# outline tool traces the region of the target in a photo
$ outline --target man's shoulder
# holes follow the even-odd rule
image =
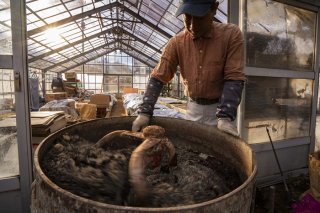
[[[232,30],[240,30],[238,25],[231,23],[227,23],[213,22],[213,27],[217,29],[225,31]]]
[[[186,30],[182,30],[182,31],[173,36],[173,38],[178,39],[186,36],[187,35],[187,31]]]

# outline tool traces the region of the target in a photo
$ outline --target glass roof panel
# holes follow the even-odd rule
[[[78,8],[82,9],[81,8],[83,4],[83,1],[76,1],[72,0],[66,1],[64,0],[64,4],[68,9],[69,10],[73,10]]]
[[[80,64],[81,62],[87,60],[87,58],[82,56],[81,57],[74,59],[74,61]]]
[[[49,58],[47,59],[51,62],[55,62],[55,64],[62,61],[67,60],[68,60],[70,59],[64,56],[65,55],[58,54],[55,56],[55,60],[51,60],[53,61],[49,60]]]
[[[49,71],[54,72],[59,72],[61,70],[66,69],[66,67],[58,66],[56,67],[55,67],[49,70]]]
[[[47,52],[48,52],[48,49],[46,47],[42,46],[41,46],[36,49],[34,50],[36,50],[33,55],[34,56],[38,56]]]
[[[40,0],[38,1],[30,0],[26,0],[27,6],[31,8],[35,11],[37,11],[52,7],[56,6],[57,5],[61,4],[61,1],[59,0],[41,0],[41,3]]]
[[[156,51],[139,42],[134,41],[136,42],[132,43],[132,47],[134,47],[134,48],[139,50],[147,55],[152,55],[158,52],[156,52]]]
[[[44,67],[50,67],[50,70],[64,70],[68,67],[73,67],[75,63],[80,64],[84,63],[95,57],[113,49],[125,50],[139,59],[143,58],[148,64],[156,65],[161,55],[161,51],[166,44],[169,38],[185,28],[181,17],[175,17],[175,13],[179,4],[179,0],[143,0],[139,1],[135,0],[122,1],[114,0],[27,0],[27,26],[29,39],[28,44],[29,51],[27,56],[31,61],[33,66],[40,69]],[[219,20],[224,21],[227,13],[227,0],[219,0],[220,3],[219,10],[216,16]],[[114,42],[115,38],[118,42]]]
[[[67,58],[63,56],[62,56],[57,53],[51,55],[47,57],[42,58],[45,59],[43,60],[49,61],[53,63],[56,63],[60,61],[58,60],[64,60]]]
[[[156,24],[159,20],[160,22],[161,16],[159,13],[157,13],[151,9],[147,6],[143,4],[140,9],[140,13],[141,11],[143,15],[144,14],[145,19],[146,18],[154,24]]]
[[[37,11],[37,15],[44,19],[51,17],[58,16],[67,17],[69,16],[64,14],[67,13],[67,12],[63,5],[59,4],[58,5],[52,6],[48,8],[41,10]],[[59,20],[58,17],[57,20]]]
[[[69,61],[65,63],[64,62],[63,67],[69,67],[77,65],[79,63],[77,63],[73,61]]]
[[[69,48],[61,51],[58,53],[68,58],[70,58],[77,55],[81,54],[81,52],[76,49],[72,47],[73,48]]]
[[[144,63],[145,64],[150,65],[148,66],[155,67],[156,65],[156,63],[143,55],[141,55],[136,52],[132,50],[122,50],[126,53],[136,59]]]
[[[215,16],[218,20],[224,23],[227,23],[228,19],[227,21],[228,7],[228,0],[220,0],[219,3],[219,5],[217,13]]]
[[[28,42],[28,51],[32,53],[35,53],[38,49],[39,48],[42,46],[38,43],[37,43],[31,39],[29,39]]]
[[[38,21],[38,20],[37,16],[31,13],[32,14],[28,14],[27,18],[27,22],[29,23],[32,22],[30,23],[34,22]]]
[[[29,66],[40,69],[45,69],[45,68],[50,66],[53,64],[49,62],[41,59],[38,60],[29,64],[31,65]]]

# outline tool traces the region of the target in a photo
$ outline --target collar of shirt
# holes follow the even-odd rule
[[[213,37],[214,27],[213,23],[212,26],[209,31],[204,34],[203,36],[199,37],[194,37],[192,33],[187,29],[185,29],[186,32],[193,40],[201,38],[209,38],[209,39]]]

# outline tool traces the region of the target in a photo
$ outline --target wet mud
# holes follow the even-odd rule
[[[180,147],[176,147],[176,156],[177,164],[169,167],[159,166],[155,168],[145,168],[145,176],[148,189],[148,195],[144,201],[138,200],[131,183],[128,171],[130,156],[139,144],[138,140],[130,143],[126,142],[117,141],[116,145],[108,147],[102,147],[94,146],[94,142],[85,140],[76,135],[65,135],[56,140],[53,146],[46,154],[42,162],[42,169],[49,179],[55,183],[60,187],[77,195],[93,200],[110,204],[128,206],[161,207],[168,207],[179,206],[198,203],[214,199],[223,195],[237,188],[242,182],[237,172],[232,166],[213,156]]]

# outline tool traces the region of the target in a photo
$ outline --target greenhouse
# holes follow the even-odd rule
[[[61,0],[0,0],[0,212],[301,212],[320,208],[320,111],[319,98],[320,2],[313,0],[244,0],[240,1],[222,0]]]

